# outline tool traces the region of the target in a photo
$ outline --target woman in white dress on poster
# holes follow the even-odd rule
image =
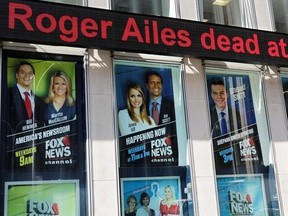
[[[139,84],[130,84],[128,87],[126,95],[127,105],[127,109],[120,110],[118,115],[119,125],[119,129],[122,136],[148,129],[156,126],[156,125],[153,119],[149,116],[148,116],[146,108],[145,96],[144,92],[142,88]]]

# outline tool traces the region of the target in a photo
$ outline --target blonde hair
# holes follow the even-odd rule
[[[137,208],[137,200],[135,196],[134,195],[130,195],[127,199],[126,207],[125,212],[125,213],[129,213],[130,212],[129,209],[129,204],[132,199],[136,200],[135,201],[135,206],[133,210],[133,212],[135,212],[136,214]]]
[[[140,107],[140,117],[142,121],[146,121],[150,126],[152,123],[152,122],[147,113],[146,107],[145,96],[144,92],[141,86],[142,85],[136,84],[130,84],[127,91],[126,96],[127,103],[128,113],[131,119],[136,122],[139,122],[139,120],[136,116],[134,112],[133,108],[130,103],[129,99],[129,95],[131,90],[134,89],[140,92],[140,93],[142,97],[142,104]]]
[[[169,188],[171,191],[172,196],[171,196],[174,201],[175,199],[174,190],[172,186],[168,185],[164,188],[164,193],[165,191],[165,190]],[[166,202],[167,200],[167,198],[165,197]]]
[[[53,87],[54,85],[54,80],[57,76],[58,77],[62,78],[65,82],[67,87],[66,98],[66,103],[68,106],[72,106],[74,102],[74,100],[72,96],[72,86],[70,78],[62,71],[58,71],[51,77],[50,81],[49,94],[47,98],[45,100],[46,103],[52,103],[54,99],[55,95]]]

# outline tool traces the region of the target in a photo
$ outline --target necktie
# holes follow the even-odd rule
[[[222,134],[224,134],[228,133],[227,125],[225,115],[227,115],[223,112],[219,113],[221,114],[221,121],[220,119],[221,125],[221,130]]]
[[[159,111],[157,107],[157,103],[158,104],[155,100],[153,103],[152,118],[153,118],[156,125],[160,124],[159,123]]]
[[[24,92],[25,98],[24,100],[27,113],[29,120],[32,116],[32,109],[31,102],[29,98],[29,94],[28,92]]]

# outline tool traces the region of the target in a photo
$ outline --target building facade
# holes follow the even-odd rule
[[[0,20],[3,24],[1,34],[1,141],[1,214],[5,215],[138,215],[149,215],[210,216],[242,215],[269,216],[288,216],[288,169],[286,165],[288,146],[286,89],[288,85],[288,68],[286,48],[288,22],[283,16],[288,8],[285,1],[256,0],[250,1],[167,0],[151,1],[98,0],[76,1],[65,0],[61,3],[47,1],[4,0]],[[17,90],[30,92],[32,115],[28,110],[25,96],[15,96]],[[21,112],[20,104],[26,108]]]

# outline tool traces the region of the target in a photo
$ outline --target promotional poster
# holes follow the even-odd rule
[[[26,201],[15,208],[18,204],[13,203],[13,197],[20,194],[18,188],[29,193],[28,189],[33,191],[45,186],[37,182],[49,180],[57,180],[57,182],[73,179],[78,182],[81,189],[81,195],[76,205],[70,203],[63,212],[72,210],[74,212],[60,215],[79,215],[77,206],[80,205],[79,210],[81,215],[86,215],[86,148],[85,109],[83,85],[84,78],[83,67],[83,58],[78,56],[46,54],[27,52],[3,51],[2,69],[1,110],[1,116],[0,181],[0,212],[2,216],[4,209],[4,202],[3,197],[9,192],[9,201],[6,208],[10,215],[55,215],[51,209],[54,204],[55,192],[40,199],[33,198],[31,202]],[[37,206],[45,206],[50,209],[43,213]],[[31,182],[26,186],[17,186],[18,182]],[[31,206],[28,211],[22,209],[27,206]],[[8,183],[14,186],[4,188]],[[67,187],[62,182],[59,187]],[[70,191],[75,193],[75,187]],[[57,201],[59,209],[61,203]],[[19,210],[21,213],[12,213]],[[50,188],[49,183],[46,188]]]
[[[181,75],[179,66],[175,66],[154,64],[148,64],[133,62],[127,62],[115,61],[114,69],[115,71],[115,81],[116,85],[118,130],[119,140],[119,156],[121,166],[136,166],[145,164],[148,166],[178,165],[185,161],[186,133],[185,122],[183,122],[184,111],[181,105],[182,101]],[[179,158],[182,154],[182,159]]]
[[[215,163],[217,174],[250,173],[256,173],[260,172],[263,166],[261,147],[256,120],[253,102],[252,92],[248,75],[238,75],[208,74],[207,79],[208,93],[211,124],[211,137],[213,141],[213,144]]]
[[[262,175],[252,175],[222,176],[217,176],[217,181],[219,202],[220,216],[229,216],[233,215],[238,216],[238,215],[245,216],[268,216],[266,201],[266,197]]]
[[[50,216],[59,215],[79,216],[79,182],[76,180],[59,180],[57,181],[41,181],[41,183],[31,182],[7,182],[5,185],[5,205],[4,216],[14,216],[16,215],[21,216],[43,216],[41,215]]]
[[[6,145],[6,155],[9,161],[6,165],[8,169],[14,168],[15,172],[24,169],[31,169],[31,167],[38,169],[52,169],[58,166],[75,166],[77,159],[76,153],[78,148],[77,137],[76,89],[75,80],[75,62],[53,61],[37,59],[11,58],[7,58],[7,73],[7,112],[2,121],[2,125],[7,135],[6,142],[1,143]],[[2,137],[2,140],[6,138]]]
[[[157,216],[167,215],[184,216],[193,216],[193,194],[191,181],[190,168],[189,166],[181,166],[159,167],[125,167],[119,169],[120,181],[121,207],[121,215],[126,216],[147,216],[143,212],[143,208],[148,209],[146,208],[152,209],[149,214]]]

